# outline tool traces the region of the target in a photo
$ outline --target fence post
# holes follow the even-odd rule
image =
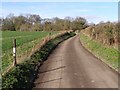
[[[48,35],[49,35],[49,40],[51,37],[51,30]]]
[[[16,66],[17,65],[16,56],[16,39],[13,39],[13,65]]]

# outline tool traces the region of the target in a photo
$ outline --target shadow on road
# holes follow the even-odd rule
[[[60,67],[48,70],[38,72],[40,75],[40,73],[44,73],[56,70],[63,68],[65,68],[65,66],[62,66]]]

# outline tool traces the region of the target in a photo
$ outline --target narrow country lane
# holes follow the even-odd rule
[[[35,85],[35,87],[33,87],[33,90],[36,88],[118,88],[118,76],[117,72],[116,72],[108,67],[108,66],[99,60],[90,53],[84,48],[82,46],[80,42],[79,37],[77,34],[76,36],[69,39],[63,42],[59,45],[58,46],[43,64],[40,68],[38,74],[38,76],[34,83]]]

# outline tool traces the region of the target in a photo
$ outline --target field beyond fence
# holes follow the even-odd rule
[[[13,65],[13,39],[16,39],[16,57],[17,63],[20,63],[27,59],[29,59],[30,55],[36,51],[34,50],[37,50],[42,43],[45,37],[49,38],[47,37],[53,36],[59,33],[58,31],[51,32],[47,31],[35,32],[28,32],[12,31],[3,31],[2,34],[2,38],[0,39],[2,42],[2,59],[1,57],[2,61],[2,74],[3,74],[9,70]],[[50,36],[49,35],[49,33],[51,33]]]

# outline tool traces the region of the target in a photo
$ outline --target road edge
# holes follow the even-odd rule
[[[98,59],[104,64],[106,65],[111,69],[117,73],[120,74],[120,72],[119,72],[115,69],[109,64],[106,63],[103,59],[96,55],[92,53],[92,52],[89,48],[85,47],[84,43],[81,41],[80,34],[79,37],[79,41],[83,48],[88,51],[91,55]]]

